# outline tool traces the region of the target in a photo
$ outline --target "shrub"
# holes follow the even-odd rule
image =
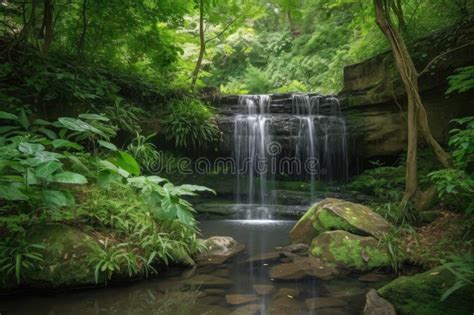
[[[170,110],[163,122],[164,126],[163,132],[165,137],[168,141],[173,141],[177,148],[198,150],[196,149],[205,149],[216,145],[221,140],[221,133],[217,125],[212,109],[198,100],[182,99],[173,101],[170,105]]]
[[[474,179],[464,171],[455,169],[444,169],[439,171],[431,172],[428,176],[437,189],[439,198],[443,201],[446,206],[455,209],[463,209],[467,213],[474,213]]]

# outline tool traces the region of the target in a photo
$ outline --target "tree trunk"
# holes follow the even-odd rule
[[[48,53],[53,40],[53,7],[52,0],[44,0],[44,5],[43,20],[41,30],[41,34],[43,38],[43,44],[41,48],[41,52],[45,57]]]
[[[200,48],[199,55],[199,56],[192,74],[192,79],[191,88],[194,90],[203,59],[206,47],[205,37],[204,30],[204,5],[203,0],[200,0],[199,5],[200,14],[199,21]]]
[[[405,192],[401,206],[405,206],[414,196],[417,190],[417,163],[416,159],[417,147],[417,118],[416,101],[418,93],[417,75],[414,64],[400,35],[397,30],[393,28],[389,19],[389,14],[386,10],[387,8],[381,0],[374,0],[376,15],[376,21],[379,27],[390,43],[398,71],[400,75],[406,91],[408,104],[408,142],[406,166],[406,177]]]
[[[406,205],[407,202],[414,197],[417,189],[416,160],[417,132],[417,123],[418,123],[425,139],[428,144],[432,149],[437,158],[444,167],[450,167],[450,157],[434,138],[429,127],[427,113],[419,94],[418,79],[419,75],[416,69],[403,39],[399,32],[393,27],[390,20],[387,2],[383,0],[374,0],[377,24],[389,41],[396,65],[406,91],[408,103],[408,136],[406,188],[402,205]]]
[[[82,29],[77,45],[77,55],[83,57],[84,55],[84,50],[85,40],[87,28],[87,11],[86,13],[87,7],[87,0],[83,0],[82,11]]]

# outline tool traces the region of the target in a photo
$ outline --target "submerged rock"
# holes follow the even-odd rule
[[[362,276],[358,277],[358,280],[362,282],[369,282],[367,283],[376,282],[381,282],[390,279],[390,276],[386,274],[374,273],[367,273],[369,274],[360,275]]]
[[[339,307],[343,307],[347,305],[347,303],[343,300],[331,297],[313,297],[315,298],[306,299],[305,302],[306,308],[311,311],[327,308]]]
[[[355,235],[345,231],[329,231],[321,234],[313,240],[311,247],[311,256],[318,258],[337,269],[346,270],[355,270],[360,272],[364,272],[379,267],[386,267],[390,266],[390,258],[386,249],[374,238]]]
[[[208,251],[197,256],[196,260],[199,265],[216,264],[221,264],[230,258],[236,255],[245,249],[245,246],[236,242],[232,237],[226,236],[213,236],[204,241],[204,244],[208,247]]]
[[[313,238],[325,231],[342,230],[350,232],[357,235],[366,236],[372,236],[377,239],[390,230],[392,226],[382,217],[364,205],[338,199],[328,198],[312,206],[298,222],[290,232],[290,237],[293,244],[298,243],[302,243],[309,244]]]
[[[271,301],[268,309],[266,314],[273,315],[289,315],[300,314],[303,312],[304,308],[303,304],[294,298],[290,295],[282,295],[275,298]]]
[[[251,302],[257,301],[258,300],[258,296],[249,294],[229,294],[225,296],[227,304],[236,305],[245,304]]]
[[[89,236],[76,228],[62,224],[41,224],[33,227],[28,233],[28,241],[33,244],[42,244],[46,247],[40,251],[42,255],[43,261],[39,264],[39,268],[34,270],[28,269],[22,272],[23,282],[28,286],[38,288],[56,288],[77,287],[95,285],[95,273],[94,266],[89,263],[89,259],[101,248],[100,244]]]
[[[404,276],[396,279],[378,290],[379,295],[389,301],[395,308],[398,315],[440,315],[449,314],[451,315],[472,314],[474,308],[473,304],[474,298],[474,285],[467,285],[454,292],[445,300],[441,302],[441,296],[457,282],[456,276],[446,269],[442,267],[438,267],[422,273],[408,277]]]
[[[394,307],[386,300],[379,296],[375,290],[371,289],[366,296],[366,303],[363,312],[364,315],[396,315]]]
[[[240,307],[233,311],[230,315],[253,315],[260,314],[261,306],[260,304],[249,304]]]
[[[304,258],[300,258],[292,262],[279,264],[271,267],[269,273],[270,278],[278,280],[296,280],[301,279],[307,276],[311,276],[322,279],[331,279],[340,276],[341,272],[337,270],[331,265],[313,257],[306,257]]]
[[[187,285],[193,286],[210,287],[227,287],[232,286],[233,282],[231,280],[224,278],[205,274],[201,274],[185,280],[182,282]]]
[[[275,287],[273,285],[263,284],[254,284],[253,287],[254,291],[259,295],[267,295],[271,294],[275,291]]]

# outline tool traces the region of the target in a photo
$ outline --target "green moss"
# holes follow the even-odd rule
[[[316,213],[314,223],[313,221],[313,226],[318,233],[321,233],[325,231],[338,230],[343,230],[355,233],[359,230],[355,228],[350,224],[339,216],[335,215],[332,211],[322,208]]]
[[[389,255],[384,248],[380,246],[378,241],[371,237],[364,237],[352,234],[345,231],[332,231],[323,233],[313,240],[311,250],[312,255],[325,261],[333,263],[342,268],[360,271],[366,271],[374,268],[388,266],[390,265]]]
[[[442,267],[438,267],[429,271],[409,277],[400,277],[378,290],[379,294],[393,304],[398,314],[403,315],[440,315],[449,314],[451,315],[472,314],[474,307],[473,303],[474,299],[474,286],[467,286],[459,290],[454,293],[444,301],[440,302],[441,295],[455,283],[456,279],[452,273]]]
[[[40,264],[39,270],[30,270],[25,276],[26,284],[34,284],[38,287],[52,287],[50,288],[62,287],[88,285],[95,283],[94,272],[94,268],[87,263],[88,259],[94,251],[98,250],[100,245],[89,236],[75,228],[61,224],[43,224],[34,227],[30,232],[28,238],[31,243],[38,243],[43,244],[47,247],[42,251],[44,262]]]

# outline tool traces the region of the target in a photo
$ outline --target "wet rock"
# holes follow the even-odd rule
[[[227,287],[232,286],[233,282],[230,280],[225,278],[209,275],[204,274],[200,274],[188,279],[184,280],[183,283],[190,286],[212,287]]]
[[[211,275],[219,277],[227,277],[231,274],[230,273],[229,269],[219,269],[211,273]]]
[[[285,296],[291,298],[295,298],[299,296],[300,292],[300,290],[296,288],[280,288],[273,296],[274,298],[283,297]]]
[[[203,243],[208,247],[208,251],[199,255],[196,259],[199,265],[216,264],[221,264],[230,258],[236,255],[245,249],[245,246],[236,242],[232,237],[226,236],[213,236],[208,239]]]
[[[222,296],[226,294],[226,290],[222,289],[208,288],[209,289],[204,289],[203,292],[204,293],[207,295]]]
[[[295,253],[306,253],[309,249],[309,245],[301,243],[296,243],[298,244],[293,244],[286,246],[282,248],[282,251],[286,252]]]
[[[304,307],[302,303],[292,297],[291,297],[287,296],[280,296],[272,300],[270,304],[268,309],[267,314],[272,315],[290,315],[299,314],[304,311]]]
[[[394,307],[386,300],[380,297],[374,289],[371,289],[366,296],[366,303],[363,312],[364,315],[396,315]]]
[[[340,299],[335,298],[331,297],[313,297],[315,298],[306,299],[305,301],[305,305],[308,310],[312,311],[326,308],[341,307],[345,306],[348,304],[346,302]]]
[[[322,309],[318,310],[317,314],[320,315],[347,315],[348,313],[348,311],[344,309],[336,308],[329,308],[325,309]]]
[[[213,305],[219,303],[223,298],[222,296],[212,295],[207,295],[209,296],[204,296],[199,298],[199,303],[210,305]]]
[[[373,273],[369,273],[359,277],[358,280],[362,282],[367,282],[369,283],[374,282],[378,282],[385,281],[389,279],[389,275],[385,274]]]
[[[332,266],[318,259],[311,257],[307,257],[303,258],[300,258],[292,262],[288,263],[279,264],[271,267],[269,273],[270,278],[280,280],[298,280],[303,278],[307,276],[311,276],[322,279],[331,279],[341,275],[341,272]]]
[[[345,231],[330,231],[322,233],[313,240],[311,247],[311,255],[325,262],[334,266],[340,270],[348,270],[361,272],[365,272],[378,267],[386,267],[390,266],[390,258],[386,248],[382,245],[374,237],[366,237],[355,235]]]
[[[280,257],[280,252],[267,252],[269,253],[264,253],[255,255],[247,259],[245,262],[260,262],[264,263],[278,260]]]
[[[260,314],[261,306],[260,304],[249,304],[240,307],[233,311],[230,315],[255,315]]]
[[[212,305],[201,303],[195,303],[189,313],[182,313],[184,312],[176,313],[173,314],[197,314],[216,315],[226,315],[230,313],[231,312],[227,309],[221,306],[217,305]]]
[[[194,265],[193,267],[186,270],[181,274],[181,278],[184,279],[190,278],[190,277],[194,276],[194,273],[195,275],[197,269],[197,265]]]
[[[273,285],[261,284],[256,284],[252,286],[254,290],[258,295],[268,295],[272,294],[275,290],[275,288]]]
[[[315,213],[322,207],[328,203],[332,203],[337,201],[339,199],[327,198],[310,207],[299,221],[295,225],[290,232],[290,238],[292,243],[295,244],[301,243],[306,244],[310,244],[313,238],[317,236],[317,231],[313,227],[313,222]]]
[[[398,278],[381,288],[377,291],[379,295],[393,305],[398,315],[420,315],[428,314],[433,315],[450,314],[471,314],[473,309],[474,293],[474,285],[467,285],[454,292],[445,300],[441,302],[440,297],[457,282],[456,276],[448,270],[442,267],[438,267],[410,277],[404,276]]]
[[[233,305],[237,305],[246,304],[250,302],[253,302],[258,300],[258,296],[254,295],[246,294],[229,294],[225,296],[225,298],[227,303]]]

